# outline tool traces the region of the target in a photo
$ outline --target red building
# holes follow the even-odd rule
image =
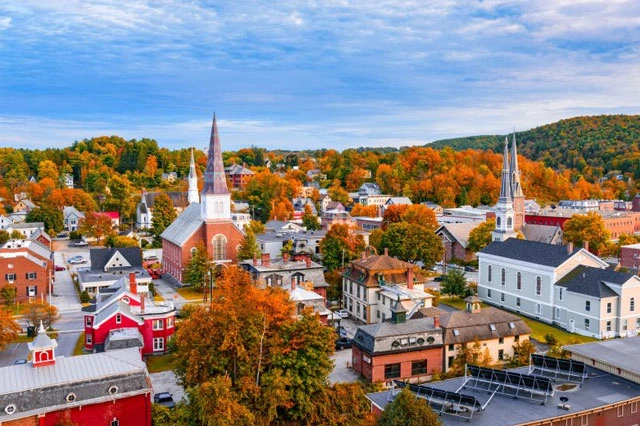
[[[50,288],[53,284],[54,270],[54,263],[53,252],[47,247],[37,241],[29,240],[10,240],[0,248],[0,288],[8,285],[17,288],[16,301],[25,302],[46,301]]]
[[[167,352],[167,344],[175,332],[175,322],[176,310],[173,304],[168,302],[155,302],[148,297],[148,287],[139,285],[135,279],[135,274],[130,274],[129,278],[122,278],[109,288],[101,290],[96,299],[96,303],[83,309],[85,316],[85,350],[96,352],[112,349],[119,349],[125,347],[140,347],[143,355],[161,354]]]
[[[216,263],[237,262],[237,250],[244,236],[243,232],[234,225],[231,218],[231,201],[225,175],[216,120],[214,115],[207,164],[204,175],[204,186],[200,195],[200,203],[193,199],[190,204],[162,234],[163,258],[162,257],[163,273],[168,274],[179,282],[183,280],[184,269],[199,245],[203,245],[206,249],[209,260]],[[190,193],[192,184],[190,181]]]
[[[625,268],[638,269],[640,268],[640,244],[633,244],[633,245],[620,246],[620,266]]]
[[[256,173],[251,170],[246,168],[246,164],[240,165],[234,164],[224,169],[230,184],[233,189],[244,189],[249,181]]]
[[[438,317],[414,319],[405,322],[406,312],[399,303],[394,309],[391,322],[387,322],[359,327],[353,341],[352,357],[353,369],[371,382],[382,382],[389,384],[394,380],[427,381],[434,373],[442,371],[443,349],[442,331],[438,322]]]
[[[124,426],[151,426],[151,387],[148,372],[137,348],[131,348],[90,355],[55,358],[57,342],[49,338],[41,325],[38,335],[29,346],[32,362],[0,368],[0,424],[14,426],[53,426],[62,424]]]

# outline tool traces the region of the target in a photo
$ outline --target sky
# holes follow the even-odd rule
[[[215,111],[224,151],[256,146],[271,149],[305,149],[419,145],[445,138],[525,130],[573,116],[640,113],[640,2],[636,0],[526,0],[520,1],[392,0],[239,0],[217,1],[185,0],[0,0],[0,147],[59,148],[70,146],[74,141],[104,135],[118,135],[128,139],[152,138],[167,149],[207,146],[212,116]]]

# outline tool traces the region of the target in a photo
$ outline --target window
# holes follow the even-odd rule
[[[400,363],[397,363],[393,364],[389,364],[385,365],[385,379],[389,379],[398,378],[400,377],[400,368],[401,364]]]
[[[163,328],[163,320],[161,319],[156,319],[154,320],[153,321],[153,330],[162,330]]]
[[[635,300],[632,296],[632,298],[630,298],[630,308],[629,308],[632,313],[635,309]]]
[[[8,273],[10,274],[5,274],[5,278],[6,280],[11,282],[16,280],[16,274],[14,273]]]
[[[360,287],[362,286],[358,285],[356,286],[357,288],[357,297],[360,298]]]
[[[624,415],[624,406],[618,406],[617,409],[617,417],[623,417]]]
[[[504,302],[505,300],[505,294],[501,292],[500,294],[500,298],[501,302]]]
[[[34,280],[38,277],[37,276],[36,272],[30,272],[26,274],[26,278],[29,280]]]
[[[226,251],[227,239],[222,235],[216,235],[213,239],[212,244],[213,242],[213,261],[226,260]]]
[[[488,281],[491,282],[492,280],[492,268],[490,264],[488,267]]]
[[[520,307],[521,305],[521,300],[518,296],[516,299],[516,306]]]
[[[487,292],[487,297],[490,298],[492,297],[492,293],[491,289],[488,289]]]
[[[588,415],[582,415],[581,418],[581,426],[588,426]]]
[[[542,308],[541,304],[536,304],[535,313],[539,315],[543,314],[542,313]]]
[[[449,356],[447,362],[448,369],[449,368],[451,368],[453,364],[455,357],[453,356]]]
[[[110,426],[120,426],[119,420],[114,418],[110,423]]]
[[[623,322],[623,331],[627,331],[628,326],[627,325],[627,321],[626,318]]]
[[[166,328],[173,328],[174,324],[174,318],[172,317],[170,317],[166,319]]]
[[[521,276],[521,272],[517,272],[517,290],[521,290],[522,288]]]
[[[558,307],[556,307],[555,316],[556,319],[560,319],[561,317],[561,309]]]
[[[612,311],[612,304],[613,303],[609,302],[608,301],[606,311],[609,315]]]
[[[591,309],[591,305],[590,301],[586,300],[588,301],[585,301],[585,309],[586,311],[590,311]]]
[[[499,344],[504,344],[504,339],[505,338],[501,337],[499,339]]]
[[[33,297],[37,295],[37,287],[35,286],[31,286],[27,287],[27,294],[29,297]]]
[[[163,351],[164,349],[164,338],[154,338],[153,341],[153,350],[156,351]]]
[[[536,295],[539,296],[541,295],[541,277],[538,276],[536,279]]]
[[[562,301],[563,299],[563,288],[559,288],[559,300]]]
[[[117,314],[116,317],[116,324],[121,324],[122,320],[122,318],[121,314]]]
[[[494,324],[489,324],[490,329],[492,332],[497,330],[496,329],[496,328]]]
[[[92,325],[92,318],[91,316],[87,316],[86,318],[85,316],[85,326],[89,327],[90,326]]]
[[[640,317],[636,318],[636,329],[639,329],[640,327]]]
[[[448,350],[451,351],[455,350],[454,349],[454,345],[453,344],[449,344],[448,346]]]
[[[515,335],[514,338],[514,342],[519,342],[519,335]]]
[[[195,256],[195,255],[197,251],[196,247],[192,247],[190,250],[191,257]]]
[[[587,331],[590,327],[590,321],[589,319],[585,319],[584,322],[584,326]]]
[[[501,285],[504,286],[506,285],[506,270],[503,268],[502,267],[501,274]]]
[[[638,403],[636,402],[634,402],[630,404],[630,409],[631,413],[636,413],[637,411],[637,405]]]
[[[418,375],[422,375],[427,373],[427,360],[423,360],[419,361],[413,361],[412,364],[412,376]]]
[[[85,338],[86,345],[91,345],[92,343],[92,336],[91,334],[87,334],[86,333]]]
[[[501,348],[498,352],[498,359],[502,361],[503,359],[504,361],[504,350],[502,349]]]
[[[612,323],[611,321],[607,321],[606,324],[606,331],[609,332],[612,330]]]

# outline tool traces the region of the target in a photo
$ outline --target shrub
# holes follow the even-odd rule
[[[83,303],[88,303],[91,299],[91,298],[87,291],[85,290],[81,292],[80,297],[80,302]]]
[[[557,339],[555,335],[551,333],[547,333],[544,337],[546,343],[551,346],[556,346],[558,343]]]
[[[71,231],[69,234],[69,238],[73,240],[77,239],[81,239],[82,235],[79,231]]]

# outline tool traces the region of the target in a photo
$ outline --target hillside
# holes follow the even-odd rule
[[[575,168],[587,178],[596,179],[614,171],[626,173],[635,179],[640,178],[640,153],[637,145],[640,140],[640,115],[602,115],[577,117],[542,126],[526,131],[516,133],[519,153],[531,160],[542,161],[545,165],[559,170]],[[457,151],[468,149],[492,150],[501,153],[505,135],[491,135],[442,140],[426,145],[435,149],[441,149],[448,146]]]

